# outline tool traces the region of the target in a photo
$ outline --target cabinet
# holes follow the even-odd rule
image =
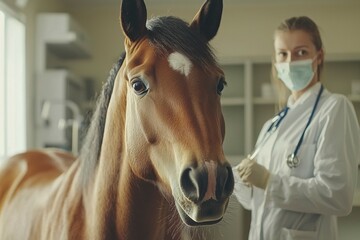
[[[222,59],[221,64],[228,85],[223,94],[221,101],[224,116],[226,124],[226,133],[224,143],[224,151],[231,164],[236,165],[238,161],[252,151],[255,142],[264,122],[273,116],[275,112],[276,99],[270,81],[271,65],[270,58],[246,59]]]
[[[235,163],[237,157],[245,154],[245,118],[245,88],[244,90],[245,82],[245,63],[235,64],[237,63],[231,63],[222,66],[223,70],[224,70],[227,83],[227,86],[223,94],[221,99],[222,109],[226,124],[224,146],[224,150],[232,164]]]
[[[61,67],[63,61],[70,59],[86,59],[90,57],[88,38],[86,34],[68,13],[42,13],[37,16],[37,31],[36,50],[37,54],[36,63],[36,69],[37,97],[36,101],[37,109],[37,147],[58,147],[73,151],[74,155],[78,153],[79,141],[79,131],[85,112],[83,106],[86,106],[86,83],[84,78],[78,76],[70,70]]]

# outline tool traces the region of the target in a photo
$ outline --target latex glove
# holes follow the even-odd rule
[[[259,164],[254,160],[251,160],[247,158],[243,160],[242,160],[238,166],[237,165],[237,170],[241,179],[244,183],[247,183],[262,189],[265,189],[267,185],[270,174],[270,172],[263,166]]]

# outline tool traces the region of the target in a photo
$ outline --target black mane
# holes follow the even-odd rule
[[[106,119],[106,115],[111,96],[113,90],[114,84],[117,74],[119,70],[122,65],[125,58],[125,53],[122,53],[118,61],[113,66],[110,72],[106,82],[103,87],[100,95],[97,102],[96,108],[93,114],[90,125],[85,138],[84,143],[81,149],[80,155],[82,174],[84,178],[84,183],[92,176],[92,172],[96,167],[100,155]]]

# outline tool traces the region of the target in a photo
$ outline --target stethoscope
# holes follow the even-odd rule
[[[294,152],[287,156],[286,161],[289,168],[295,168],[300,165],[300,160],[297,156],[299,150],[303,141],[305,133],[311,122],[313,118],[321,96],[324,88],[322,84],[319,91],[315,102],[311,113],[306,125],[296,146]],[[248,158],[252,160],[259,152],[271,135],[273,133],[274,133],[279,126],[282,121],[285,117],[289,109],[287,106],[283,109],[273,118],[264,138],[252,153],[248,155]]]

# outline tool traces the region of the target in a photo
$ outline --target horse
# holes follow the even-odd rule
[[[125,51],[112,69],[99,97],[81,152],[77,158],[62,150],[50,149],[35,149],[20,153],[10,158],[0,172],[0,240],[33,239],[39,240],[60,239],[109,239],[138,240],[181,239],[183,228],[196,229],[220,222],[224,215],[235,183],[230,164],[226,159],[222,146],[225,134],[225,124],[221,109],[220,98],[226,82],[209,42],[217,33],[220,23],[223,5],[222,0],[206,0],[190,24],[176,17],[164,16],[147,19],[147,10],[143,0],[123,0],[121,4],[120,20],[124,36]]]

